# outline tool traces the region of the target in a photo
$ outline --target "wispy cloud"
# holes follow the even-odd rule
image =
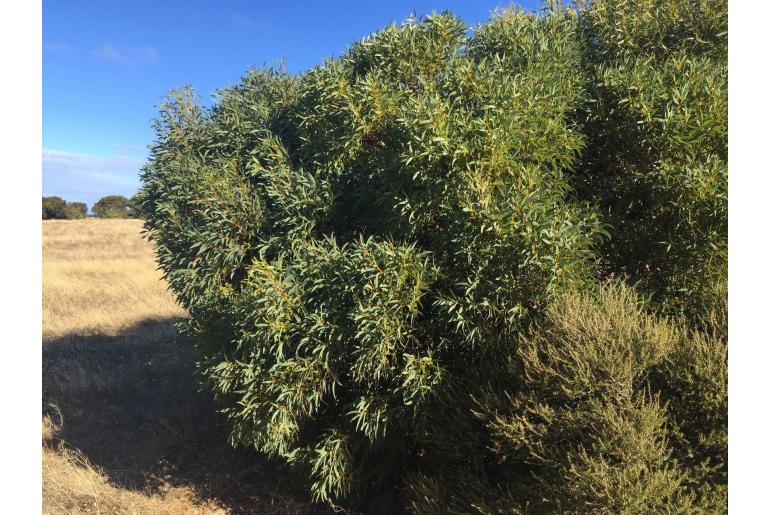
[[[264,20],[260,18],[257,18],[237,12],[230,15],[228,18],[229,23],[235,27],[244,28],[256,28],[262,30],[266,30],[269,28],[269,24]]]
[[[113,61],[123,65],[132,67],[142,65],[152,64],[158,61],[159,57],[158,51],[152,47],[147,46],[143,47],[138,47],[116,46],[109,42],[105,42],[102,46],[96,49],[92,50],[92,54],[96,57],[104,60]]]
[[[90,205],[103,196],[111,194],[132,195],[138,188],[140,184],[138,173],[146,159],[135,155],[98,156],[44,148],[42,157],[43,179],[43,195],[57,195],[71,201],[85,201]]]
[[[59,52],[63,51],[67,51],[71,49],[70,45],[64,42],[43,42],[43,49],[49,51]]]

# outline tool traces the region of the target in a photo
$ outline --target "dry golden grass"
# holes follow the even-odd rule
[[[150,495],[119,488],[110,484],[106,475],[94,467],[83,453],[69,448],[63,443],[55,444],[55,438],[61,430],[49,415],[43,418],[43,440],[44,444],[42,469],[44,481],[43,485],[44,513],[59,514],[101,513],[160,514],[177,513],[214,514],[224,514],[228,512],[216,503],[203,501],[197,498],[191,490],[186,488],[173,488],[161,495]]]
[[[173,514],[190,513],[307,513],[325,510],[307,502],[283,467],[244,451],[236,452],[227,445],[227,429],[217,415],[212,399],[198,387],[194,374],[197,355],[190,343],[176,336],[172,322],[185,313],[176,304],[155,266],[151,244],[140,237],[140,220],[103,220],[43,221],[43,512],[52,514],[77,513]]]
[[[139,220],[86,219],[82,220],[59,220],[43,222],[43,339],[47,340],[65,335],[114,335],[140,321],[178,317],[184,314],[175,302],[156,268],[151,244],[140,236],[142,224]]]

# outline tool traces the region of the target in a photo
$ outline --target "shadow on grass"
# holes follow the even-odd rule
[[[43,342],[43,413],[53,405],[60,409],[63,425],[59,438],[69,446],[78,449],[95,465],[101,468],[116,486],[134,490],[162,492],[169,486],[193,488],[201,498],[214,499],[236,513],[327,513],[325,507],[310,503],[302,485],[297,482],[284,465],[248,451],[232,449],[227,443],[227,429],[210,395],[199,387],[194,372],[197,355],[192,345],[175,335],[172,319],[144,321],[116,336],[87,336],[71,335]]]

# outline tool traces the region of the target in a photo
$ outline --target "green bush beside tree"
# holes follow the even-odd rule
[[[727,343],[725,325],[726,303],[709,315],[720,322],[706,330],[693,329],[685,321],[652,315],[647,302],[625,284],[611,281],[602,285],[597,293],[573,293],[558,298],[533,328],[518,339],[515,351],[502,366],[478,372],[478,378],[457,388],[451,399],[451,414],[463,423],[450,423],[450,418],[438,417],[430,438],[441,458],[409,478],[410,506],[417,513],[564,513],[723,513],[727,506]]]
[[[448,12],[388,27],[351,47],[343,56],[296,77],[274,70],[250,71],[237,86],[222,90],[212,109],[199,107],[190,88],[176,91],[161,106],[150,160],[142,171],[143,187],[137,198],[167,280],[190,316],[180,326],[203,350],[200,375],[216,394],[232,427],[232,442],[283,458],[307,475],[314,498],[372,511],[458,512],[541,511],[659,512],[724,511],[726,495],[726,2],[695,1],[604,2],[540,14],[507,9],[472,32]],[[616,277],[638,282],[639,294]]]
[[[67,214],[66,210],[67,204],[65,200],[57,196],[51,196],[49,197],[42,197],[42,219],[65,219]]]
[[[73,202],[67,203],[66,210],[66,218],[71,219],[81,219],[87,217],[87,205],[82,202]]]
[[[129,218],[131,214],[130,207],[130,200],[121,195],[109,195],[102,198],[93,205],[92,210],[95,217],[102,218]]]
[[[67,202],[63,199],[57,196],[52,196],[48,197],[42,197],[42,219],[75,219],[84,218],[87,214],[87,207],[85,203],[77,202]]]

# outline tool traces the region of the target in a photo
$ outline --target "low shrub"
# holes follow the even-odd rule
[[[476,421],[458,431],[440,429],[431,439],[443,442],[440,465],[411,479],[411,508],[420,513],[447,511],[454,513],[482,512],[659,513],[726,512],[727,404],[726,383],[727,347],[724,333],[692,330],[684,320],[670,320],[649,314],[649,305],[624,283],[603,284],[597,294],[568,294],[553,304],[537,327],[519,340],[516,354],[491,376],[460,392],[450,402],[475,415]],[[451,487],[461,483],[470,485],[461,489]]]
[[[87,204],[80,202],[73,202],[67,203],[66,210],[66,219],[81,219],[87,217]]]
[[[129,199],[120,195],[109,195],[102,198],[93,205],[92,210],[94,215],[98,218],[130,218],[130,206]]]
[[[42,219],[79,219],[87,216],[87,207],[85,203],[79,202],[67,202],[63,199],[57,196],[42,197]]]

